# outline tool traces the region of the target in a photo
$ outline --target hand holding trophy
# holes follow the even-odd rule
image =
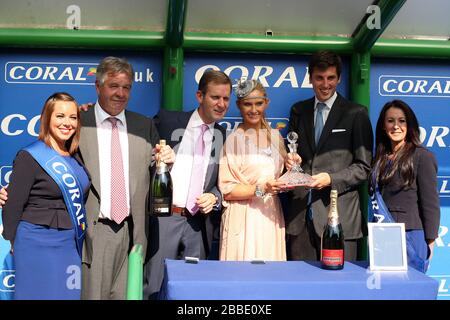
[[[283,182],[290,187],[307,185],[312,182],[312,178],[309,174],[305,174],[299,163],[294,165],[294,166],[278,179],[279,181]],[[287,139],[289,143],[288,147],[291,154],[296,154],[297,146],[298,135],[295,131],[288,132]]]

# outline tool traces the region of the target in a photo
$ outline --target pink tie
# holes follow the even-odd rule
[[[128,213],[126,192],[124,172],[122,155],[117,124],[118,119],[114,117],[107,118],[112,124],[111,147],[111,188],[110,192],[111,196],[111,217],[118,225],[127,217]]]
[[[204,174],[204,151],[205,149],[204,134],[208,128],[207,124],[202,124],[201,128],[201,132],[195,146],[193,162],[189,187],[187,202],[187,208],[192,215],[196,214],[199,208],[196,204],[196,198],[203,194]]]

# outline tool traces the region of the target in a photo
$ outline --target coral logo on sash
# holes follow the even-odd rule
[[[15,287],[15,281],[14,283],[15,275],[15,270],[0,270],[0,291],[3,292],[13,292]]]
[[[8,165],[6,165],[0,167],[0,183],[1,187],[6,187],[9,183],[10,175],[12,172],[12,166]]]

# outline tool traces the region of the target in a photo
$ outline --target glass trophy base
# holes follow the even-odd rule
[[[312,183],[312,177],[308,174],[299,171],[295,169],[291,169],[291,170],[282,175],[278,180],[278,181],[285,182],[286,185],[291,186],[303,186]]]

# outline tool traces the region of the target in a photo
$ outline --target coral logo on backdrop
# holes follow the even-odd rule
[[[435,246],[438,248],[446,247],[450,247],[450,242],[448,236],[449,230],[448,226],[442,225],[439,226],[438,236],[435,240]]]
[[[442,198],[450,198],[450,176],[438,176],[438,186],[439,196]]]
[[[279,75],[275,67],[269,66],[254,66],[251,68],[241,65],[231,65],[222,71],[233,79],[239,79],[243,78],[252,79],[258,79],[264,87],[272,87],[277,88],[281,86],[289,86],[292,88],[312,88],[312,85],[309,81],[309,76],[307,67],[303,68],[299,70],[292,66],[285,67]],[[199,68],[198,68],[195,74],[195,80],[197,84],[205,71],[210,69],[217,70],[221,69],[215,65],[205,65]]]
[[[71,63],[49,62],[7,62],[5,65],[5,81],[8,83],[35,84],[65,84],[88,85],[93,85],[95,82],[96,63]]]
[[[407,76],[385,75],[381,75],[379,78],[379,94],[382,96],[399,96],[422,97],[429,97],[450,98],[450,77],[420,76]]]
[[[15,276],[15,271],[13,270],[0,270],[0,291],[3,292],[13,292],[14,290],[15,284],[14,280]]]
[[[16,136],[20,135],[26,131],[29,135],[37,137],[38,136],[40,115],[32,116],[28,118],[24,115],[20,114],[10,114],[1,119],[0,120],[0,129],[2,133],[8,136]]]
[[[420,139],[423,144],[427,147],[434,147],[445,148],[450,146],[450,129],[448,126],[436,125],[437,126],[426,127],[428,128],[419,127],[420,133]]]
[[[284,137],[284,136],[288,133],[283,131],[287,130],[287,126],[289,119],[285,118],[267,118],[267,120],[269,124],[272,128],[280,130],[281,135]],[[223,126],[227,131],[234,131],[241,122],[242,124],[242,118],[240,117],[225,117],[224,120],[219,122],[219,124]]]
[[[450,297],[450,276],[446,275],[431,275],[429,276],[435,279],[439,282],[438,297],[446,297],[446,298]]]
[[[97,63],[71,63],[49,62],[7,62],[5,65],[5,81],[8,83],[31,84],[59,84],[82,85],[94,85],[96,79]],[[154,72],[150,69],[146,67],[145,71],[135,71],[133,80],[137,83],[145,82],[146,83],[153,83]]]

